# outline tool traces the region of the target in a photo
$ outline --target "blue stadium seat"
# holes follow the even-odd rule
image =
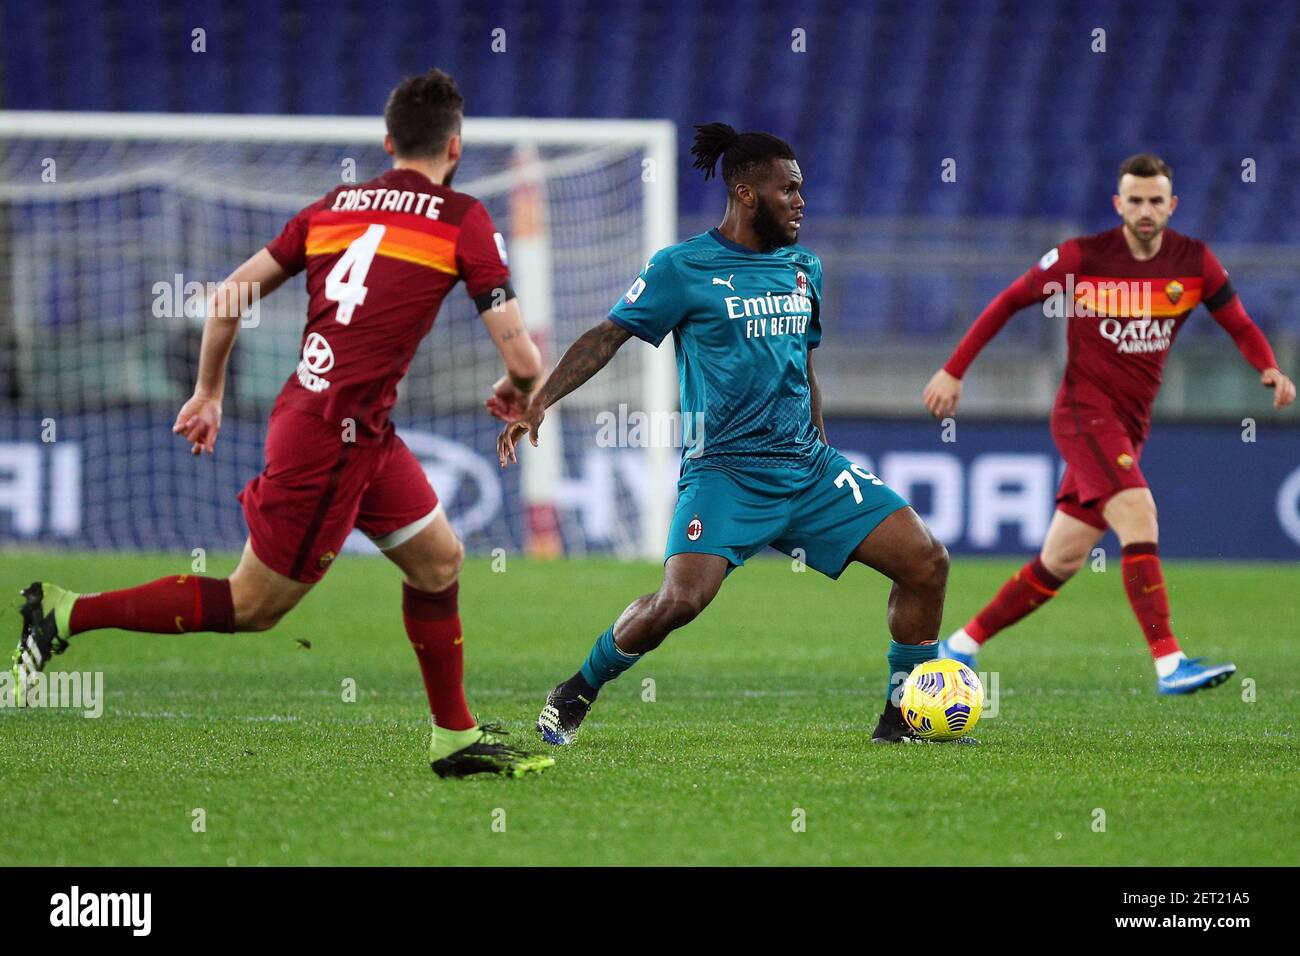
[[[124,41],[118,44],[121,60],[110,65],[112,75],[121,78],[121,83],[109,83],[106,88],[116,110],[165,111],[170,108],[167,93],[169,86],[166,67],[167,63],[162,24],[164,20],[164,5],[161,0],[139,0],[138,5],[132,9],[128,22],[121,31]]]
[[[29,109],[110,109],[374,114],[398,78],[437,64],[457,76],[474,115],[669,117],[679,124],[680,209],[685,216],[716,213],[721,191],[689,168],[690,124],[719,119],[743,129],[766,128],[791,140],[804,163],[811,216],[1055,221],[1089,233],[1115,224],[1109,201],[1117,162],[1134,151],[1154,148],[1172,161],[1183,202],[1174,226],[1219,243],[1300,243],[1300,122],[1300,3],[1293,0],[1180,0],[1175,4],[1134,5],[1129,0],[869,3],[816,0],[787,7],[772,0],[739,0],[724,7],[687,0],[558,0],[542,5],[523,0],[400,0],[376,5],[357,0],[120,0],[49,0],[45,6],[20,2],[0,4],[0,107]],[[893,328],[924,329],[948,290],[934,281],[890,283],[859,277]],[[1260,307],[1289,317],[1283,285],[1273,284]],[[190,30],[206,29],[207,53],[191,52]],[[941,182],[940,162],[957,160],[957,182]],[[507,53],[492,53],[492,30],[505,28]],[[1241,182],[1241,160],[1257,161],[1257,181]],[[1092,53],[1092,30],[1106,29],[1106,52]],[[790,49],[794,29],[805,30],[806,53]]]
[[[35,4],[19,3],[0,3],[0,33],[3,37],[4,88],[11,107],[29,109],[52,109],[58,105],[50,95],[52,87],[51,66],[55,61],[46,44],[43,8]]]
[[[257,28],[244,31],[233,53],[238,68],[235,75],[235,101],[232,105],[234,111],[252,113],[277,113],[288,109],[285,85],[286,71],[283,66],[288,56],[284,33],[285,18],[282,0],[241,0],[237,10],[244,24],[256,24]]]
[[[58,19],[56,49],[67,52],[56,57],[57,69],[62,78],[62,102],[57,104],[60,109],[105,110],[114,107],[108,59],[107,26],[101,4],[94,0],[66,0],[64,16]]]
[[[865,335],[882,335],[889,332],[894,323],[896,309],[891,281],[886,277],[872,272],[855,272],[843,277],[836,287],[843,292],[835,295],[835,301],[846,303],[856,303],[855,307],[842,309],[838,313],[837,322],[844,330]]]
[[[220,0],[187,0],[181,6],[179,14],[168,20],[172,28],[164,39],[164,48],[170,57],[175,86],[173,94],[176,109],[188,112],[220,112],[235,111],[237,105],[229,100],[225,81],[231,68],[230,59],[241,38],[228,38],[223,28],[223,6]],[[203,52],[196,51],[195,30],[203,30],[202,41]],[[287,69],[292,65],[281,62],[280,69]]]
[[[344,90],[349,78],[345,76],[347,5],[337,0],[318,0],[291,21],[294,27],[288,45],[288,60],[293,70],[288,90],[296,112],[311,114],[338,114],[350,112]]]

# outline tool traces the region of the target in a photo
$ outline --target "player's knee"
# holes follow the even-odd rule
[[[906,583],[916,589],[935,594],[944,594],[950,566],[950,559],[946,547],[931,535],[928,543],[916,560]]]
[[[444,589],[457,581],[465,560],[465,548],[459,538],[454,538],[451,542],[443,551],[439,553],[431,564],[430,571],[436,580],[437,586],[429,590],[440,590]]]
[[[1045,554],[1039,557],[1044,567],[1055,576],[1062,580],[1067,580],[1079,572],[1086,560],[1087,556],[1086,552],[1054,552],[1049,555]]]
[[[1123,544],[1142,542],[1157,542],[1159,534],[1158,519],[1154,507],[1132,508],[1128,513],[1123,514],[1120,520],[1112,523]]]
[[[251,603],[244,607],[236,606],[236,630],[244,632],[263,632],[274,628],[290,609],[265,601]]]
[[[1158,515],[1153,503],[1152,505],[1145,509],[1143,515],[1143,526],[1151,542],[1158,542],[1159,532]]]
[[[464,563],[465,551],[463,544],[458,538],[452,538],[450,542],[442,546],[415,567],[406,567],[406,576],[408,581],[414,588],[432,593],[443,591],[457,582]]]

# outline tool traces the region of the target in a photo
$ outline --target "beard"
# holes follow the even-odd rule
[[[786,225],[780,221],[774,208],[760,194],[756,196],[756,204],[753,225],[755,234],[766,250],[793,245],[797,240],[797,236],[792,236]]]
[[[1152,229],[1151,234],[1147,237],[1147,241],[1152,240],[1163,232],[1166,225],[1158,222],[1152,221],[1151,225]],[[1140,220],[1135,220],[1128,224],[1129,231],[1136,237],[1141,237],[1141,229]]]

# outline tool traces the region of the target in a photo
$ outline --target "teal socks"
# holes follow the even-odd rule
[[[939,647],[938,641],[919,645],[902,644],[891,640],[887,656],[889,679],[887,685],[887,699],[889,703],[897,704],[894,694],[916,666],[926,661],[937,659]]]
[[[592,688],[597,690],[606,683],[616,678],[638,661],[641,655],[628,654],[620,650],[615,643],[612,624],[596,641],[579,672],[583,678]]]

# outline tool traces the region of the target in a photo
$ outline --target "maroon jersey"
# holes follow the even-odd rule
[[[307,269],[306,287],[310,299],[299,364],[282,389],[276,403],[311,413],[341,428],[346,419],[355,421],[358,442],[374,441],[386,431],[398,383],[405,374],[421,340],[429,332],[442,301],[458,280],[464,279],[469,296],[476,299],[510,283],[503,243],[483,205],[476,199],[432,182],[417,170],[393,169],[363,184],[340,186],[296,215],[266,248],[290,276]]]
[[[1138,443],[1146,437],[1168,350],[1193,309],[1203,302],[1218,322],[1232,335],[1242,353],[1259,371],[1277,364],[1265,338],[1244,311],[1221,264],[1205,243],[1166,229],[1158,254],[1142,262],[1131,255],[1120,226],[1099,234],[1071,239],[1051,251],[984,310],[944,368],[959,379],[980,349],[1016,310],[1063,293],[1061,317],[1068,316],[1068,360],[1053,412],[1055,426],[1080,432],[1107,420],[1118,420]]]

